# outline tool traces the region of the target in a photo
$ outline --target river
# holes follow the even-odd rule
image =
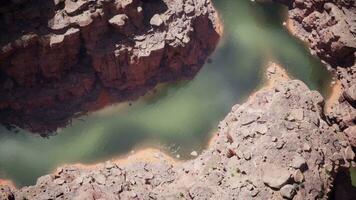
[[[57,134],[48,138],[42,138],[27,133],[23,130],[18,133],[10,132],[0,126],[0,178],[13,180],[17,186],[34,184],[38,177],[50,172],[60,165],[67,163],[93,163],[109,159],[129,153],[134,150],[149,147],[156,147],[180,159],[191,159],[190,152],[195,151],[199,152],[204,149],[219,123],[229,111],[234,104],[244,102],[249,95],[263,85],[263,74],[267,61],[273,60],[285,67],[291,76],[302,80],[311,88],[319,91],[326,95],[329,89],[330,76],[318,59],[311,56],[305,46],[289,34],[283,24],[286,11],[285,7],[271,3],[259,3],[246,0],[215,0],[215,5],[221,15],[224,26],[224,35],[216,51],[211,57],[212,62],[205,65],[194,80],[176,83],[159,85],[157,88],[135,102],[127,102],[113,105],[83,117],[74,120],[71,126],[59,130]]]

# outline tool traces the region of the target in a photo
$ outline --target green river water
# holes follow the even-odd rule
[[[18,186],[34,184],[38,177],[50,172],[60,165],[68,163],[93,163],[113,158],[127,153],[138,148],[155,147],[163,150],[175,157],[179,155],[181,159],[189,159],[192,151],[202,151],[206,146],[209,139],[216,129],[219,121],[223,119],[235,103],[243,103],[247,96],[263,84],[263,70],[267,60],[273,59],[284,66],[293,77],[303,80],[310,88],[320,90],[324,95],[328,89],[330,77],[318,60],[310,55],[307,49],[297,40],[288,34],[282,24],[286,8],[272,3],[258,3],[247,0],[215,0],[215,5],[221,16],[225,28],[223,37],[216,51],[211,57],[213,62],[204,66],[194,80],[190,81],[164,85],[158,88],[156,93],[152,92],[136,101],[117,104],[74,121],[72,126],[60,130],[57,135],[47,138],[38,137],[22,131],[15,133],[10,132],[0,126],[0,178],[13,180]]]

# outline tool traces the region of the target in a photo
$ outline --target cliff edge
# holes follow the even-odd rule
[[[9,128],[18,127],[38,133],[46,134],[54,131],[59,127],[65,126],[76,115],[100,108],[111,103],[137,98],[158,83],[192,78],[199,70],[207,58],[214,50],[219,38],[219,29],[218,18],[210,0],[100,0],[96,1],[86,0],[53,0],[49,1],[33,0],[14,0],[0,2],[0,82],[0,122]]]

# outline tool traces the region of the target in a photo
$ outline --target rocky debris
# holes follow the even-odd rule
[[[351,126],[355,125],[356,121],[356,35],[356,1],[350,0],[343,0],[339,1],[333,0],[306,0],[302,1],[298,0],[274,0],[289,5],[289,21],[291,32],[309,45],[311,52],[321,58],[329,70],[333,72],[335,76],[341,83],[343,94],[339,99],[337,104],[332,106],[332,111],[327,114],[330,123],[338,124],[342,131]],[[354,135],[356,138],[356,131]]]
[[[23,0],[21,1],[7,1],[0,4],[0,83],[0,122],[10,128],[16,126],[35,132],[48,133],[68,124],[73,117],[115,102],[137,98],[158,83],[192,78],[200,69],[208,56],[214,50],[219,38],[218,27],[218,18],[210,0],[99,0],[95,1],[87,0]]]
[[[236,105],[219,126],[219,130],[207,150],[198,155],[195,159],[179,163],[174,163],[164,156],[153,156],[158,161],[150,162],[140,158],[133,162],[119,163],[111,162],[99,164],[93,167],[68,166],[58,169],[56,173],[44,176],[38,179],[36,185],[12,190],[11,194],[17,199],[184,199],[283,199],[327,199],[336,193],[331,192],[334,186],[336,175],[355,163],[346,155],[351,148],[344,135],[337,131],[334,126],[330,126],[324,119],[323,106],[324,100],[318,92],[310,91],[305,84],[300,81],[293,81],[283,81],[271,88],[264,89],[254,94],[244,105]],[[303,109],[303,121],[290,121],[286,118],[296,109]],[[246,133],[261,129],[256,127],[264,127],[264,134],[255,133],[246,138]],[[284,144],[280,149],[277,145],[278,141]],[[289,131],[290,123],[296,128]],[[276,142],[272,142],[272,137],[278,138]]]

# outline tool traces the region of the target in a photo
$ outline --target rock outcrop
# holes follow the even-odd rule
[[[354,141],[356,137],[356,47],[356,1],[352,0],[306,0],[302,1],[298,0],[275,0],[287,4],[290,8],[289,13],[290,29],[293,34],[308,44],[311,50],[312,54],[316,55],[322,59],[328,68],[334,73],[336,78],[341,82],[341,89],[342,91],[337,104],[333,105],[331,113],[327,113],[330,123],[338,124],[341,130],[349,129],[347,130],[350,141]],[[356,143],[352,142],[355,148]]]
[[[107,104],[135,98],[143,94],[157,83],[191,78],[199,71],[206,59],[214,49],[219,39],[219,27],[217,15],[210,0],[118,0],[52,0],[48,1],[34,0],[14,0],[0,2],[0,72],[0,122],[10,128],[15,126],[39,133],[47,133],[55,131],[58,127],[65,126],[75,115],[97,109]]]
[[[60,168],[54,173],[39,178],[35,186],[31,186],[18,189],[4,187],[0,192],[12,199],[114,199],[242,199],[246,200],[251,199],[327,199],[333,195],[332,191],[333,185],[337,172],[347,168],[353,163],[355,155],[343,134],[327,123],[323,111],[324,98],[317,92],[309,90],[305,84],[297,80],[291,81],[281,81],[271,88],[263,89],[255,94],[244,105],[236,105],[219,126],[219,130],[207,150],[193,160],[180,163],[174,163],[162,153],[153,153],[154,161],[150,160],[138,159],[133,162],[109,162],[90,167],[82,167],[74,165]]]

